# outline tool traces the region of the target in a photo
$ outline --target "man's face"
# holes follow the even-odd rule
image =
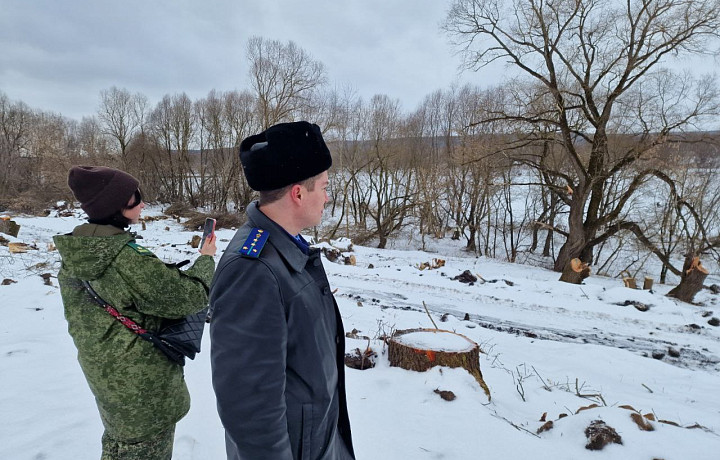
[[[329,201],[327,193],[327,189],[329,182],[327,170],[319,175],[315,182],[313,190],[309,190],[304,186],[302,186],[304,214],[306,218],[305,224],[302,228],[307,228],[319,225],[321,221],[325,203]]]

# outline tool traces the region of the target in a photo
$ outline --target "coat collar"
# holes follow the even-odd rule
[[[270,235],[267,241],[273,245],[278,252],[285,260],[291,268],[297,272],[301,272],[304,268],[310,256],[303,253],[285,230],[259,210],[257,200],[248,205],[247,211],[248,219],[251,226],[266,230]]]
[[[119,234],[128,233],[126,230],[110,225],[105,225],[90,223],[85,223],[75,227],[72,233],[73,236],[99,236],[103,237],[119,235]]]

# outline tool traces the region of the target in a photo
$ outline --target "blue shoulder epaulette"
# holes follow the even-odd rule
[[[238,251],[242,256],[252,258],[258,258],[269,236],[269,232],[258,228],[252,228],[249,236]]]
[[[142,246],[141,246],[134,242],[128,242],[127,245],[133,249],[141,255],[154,256],[153,252]]]

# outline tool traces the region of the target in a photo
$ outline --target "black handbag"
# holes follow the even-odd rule
[[[155,335],[161,342],[165,343],[170,347],[180,352],[184,356],[194,360],[196,353],[200,352],[201,343],[207,316],[208,309],[206,308],[199,312],[187,316],[183,318],[173,320],[169,319],[164,320],[159,331]]]
[[[201,342],[208,311],[207,307],[198,312],[179,319],[165,319],[157,333],[146,330],[129,318],[119,313],[116,309],[101,298],[90,285],[88,281],[83,280],[82,283],[91,298],[99,304],[107,312],[131,331],[151,343],[168,357],[171,361],[180,365],[185,365],[185,356],[194,360],[196,353],[200,352]]]

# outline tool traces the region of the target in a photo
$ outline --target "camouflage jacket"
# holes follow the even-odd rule
[[[84,224],[75,228],[72,234],[55,236],[54,240],[63,261],[58,277],[69,331],[78,350],[78,359],[97,404],[105,429],[114,438],[131,442],[154,435],[180,420],[189,410],[190,401],[181,366],[174,364],[149,342],[134,334],[90,298],[79,280],[88,280],[99,295],[120,312],[148,330],[157,330],[163,318],[178,318],[200,310],[208,304],[208,290],[214,270],[214,259],[210,256],[200,256],[189,270],[183,271],[164,263],[149,251],[136,245],[131,234],[111,226]]]

